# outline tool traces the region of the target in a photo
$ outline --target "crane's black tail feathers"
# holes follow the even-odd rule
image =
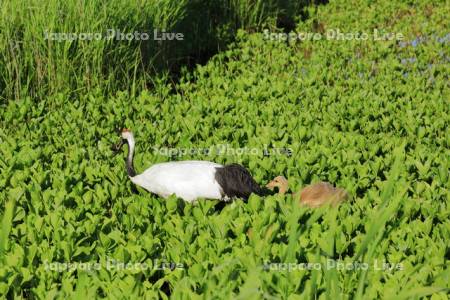
[[[242,198],[247,200],[252,192],[258,195],[263,196],[271,194],[269,190],[261,188],[255,181],[248,170],[244,167],[238,164],[234,164],[230,164],[223,167],[217,168],[215,178],[221,187],[223,191],[225,196],[232,198],[235,197]]]

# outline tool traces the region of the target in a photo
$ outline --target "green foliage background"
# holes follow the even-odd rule
[[[80,0],[63,1],[51,0],[32,0],[30,1],[3,1],[0,6],[0,101],[8,99],[20,99],[28,95],[34,98],[44,98],[49,94],[61,92],[74,96],[90,93],[94,88],[100,88],[105,96],[123,89],[135,95],[149,87],[156,85],[155,76],[161,77],[168,72],[177,74],[186,67],[205,60],[213,54],[225,49],[233,39],[238,29],[257,30],[263,26],[275,27],[277,20],[292,24],[295,17],[309,1],[273,0],[220,0],[216,1],[198,0],[151,0],[147,1],[133,0],[112,0],[102,1]],[[92,35],[99,34],[105,37],[99,40],[92,38],[86,42],[82,37],[74,40],[66,39],[54,42],[52,32],[58,35],[75,33]],[[183,42],[166,40],[166,41],[153,40],[154,30],[179,33],[183,34],[184,38]],[[119,35],[129,33],[148,34],[149,38],[145,41],[138,38],[119,41],[115,38],[105,38],[111,29]]]
[[[184,72],[177,84],[154,77],[154,85],[137,96],[129,91],[106,93],[104,82],[88,88],[80,82],[81,93],[61,90],[37,98],[32,94],[15,99],[12,93],[0,105],[0,211],[3,217],[0,234],[0,295],[4,297],[43,298],[89,297],[132,298],[138,297],[211,298],[237,298],[403,299],[418,298],[447,299],[449,289],[450,183],[449,48],[449,8],[445,3],[405,2],[335,1],[308,9],[309,18],[296,26],[298,32],[312,32],[338,28],[343,32],[371,32],[375,28],[404,33],[405,41],[328,41],[283,42],[266,40],[263,33],[239,31],[236,42],[192,72]],[[329,181],[348,190],[353,198],[336,209],[327,208],[312,210],[299,207],[290,196],[251,197],[247,203],[238,200],[220,209],[217,201],[200,200],[195,206],[174,198],[163,200],[133,186],[126,175],[123,156],[113,157],[109,147],[118,139],[114,129],[124,126],[134,130],[137,141],[136,168],[141,171],[156,162],[181,159],[204,159],[223,163],[238,162],[248,167],[258,182],[264,183],[281,173],[289,178],[292,191],[319,180]],[[214,153],[167,157],[156,151],[161,148],[207,148],[226,143],[235,148],[291,148],[293,155],[222,155]],[[352,265],[367,263],[370,269],[342,270],[332,269],[286,271],[267,268],[272,263],[321,263],[324,267],[329,259]],[[105,269],[108,259],[154,266],[155,260],[182,263],[185,269],[130,271]],[[71,270],[62,272],[45,269],[52,262],[100,263],[104,266],[98,271]],[[402,264],[403,270],[374,270],[375,261]],[[118,52],[128,46],[114,43]],[[80,56],[80,66],[89,57]],[[20,86],[27,91],[27,85],[19,81]],[[2,64],[0,74],[6,75]],[[16,83],[8,78],[7,85]]]

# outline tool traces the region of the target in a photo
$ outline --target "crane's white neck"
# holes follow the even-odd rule
[[[124,138],[127,140],[128,148],[128,153],[127,158],[126,165],[128,176],[133,177],[136,175],[136,174],[133,163],[133,158],[135,146],[135,143],[133,135],[132,135],[130,131]]]

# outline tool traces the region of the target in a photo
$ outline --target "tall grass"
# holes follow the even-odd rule
[[[138,41],[123,41],[119,42],[114,39],[105,39],[88,41],[72,40],[54,41],[46,38],[46,33],[106,33],[108,29],[117,29],[123,32],[150,31],[154,28],[172,28],[178,20],[182,18],[185,1],[149,1],[144,4],[140,1],[72,1],[62,2],[54,0],[47,1],[33,0],[28,2],[16,1],[3,2],[0,12],[0,25],[2,36],[0,43],[0,59],[1,63],[0,76],[3,88],[2,97],[18,99],[28,95],[35,97],[44,93],[80,91],[97,86],[108,88],[124,88],[133,84],[134,73],[138,72],[140,78],[145,78],[146,70],[142,68],[142,55]],[[156,53],[157,49],[147,49]]]
[[[381,197],[383,201],[375,217],[370,224],[368,231],[355,258],[355,262],[364,255],[364,262],[370,264],[371,264],[374,258],[380,242],[385,234],[385,226],[389,219],[394,218],[403,202],[407,188],[407,184],[401,179],[399,179],[403,169],[405,152],[404,154],[404,145],[403,145],[394,150],[395,161],[390,172],[389,178],[385,187],[382,192]],[[368,270],[362,270],[359,277],[358,288],[354,299],[364,299],[364,291],[367,283],[366,280]]]
[[[94,88],[100,88],[106,93],[121,90],[139,90],[147,87],[156,73],[169,70],[178,70],[185,63],[195,64],[201,56],[207,56],[224,48],[233,38],[237,28],[260,28],[266,23],[275,24],[278,15],[285,15],[289,11],[293,15],[300,6],[297,1],[225,0],[212,2],[203,0],[161,0],[139,1],[112,0],[104,1],[71,0],[64,2],[53,0],[37,0],[23,1],[2,1],[0,8],[0,99],[20,99],[26,96],[36,99],[45,95],[60,92],[67,94],[83,93]],[[99,33],[105,36],[108,29],[116,29],[123,33],[145,32],[149,34],[149,39],[144,41],[134,39],[130,41],[103,38],[99,40],[69,40],[55,41],[47,34],[56,33]],[[153,36],[153,29],[184,33],[184,41],[154,41]],[[285,5],[292,2],[296,5]]]

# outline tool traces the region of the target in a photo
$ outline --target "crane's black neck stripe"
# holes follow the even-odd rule
[[[127,157],[126,164],[127,173],[129,177],[133,177],[136,176],[136,172],[134,168],[133,159],[133,151],[134,151],[127,140],[128,148],[128,153]]]
[[[132,177],[136,176],[136,174],[133,164],[133,158],[128,155],[126,164],[127,172],[128,176]]]
[[[237,197],[245,199],[249,199],[248,198],[252,192],[259,195],[265,195],[268,193],[262,189],[255,181],[247,169],[242,166],[238,164],[232,164],[216,168],[215,179],[221,187],[225,196],[232,198],[233,197]]]

